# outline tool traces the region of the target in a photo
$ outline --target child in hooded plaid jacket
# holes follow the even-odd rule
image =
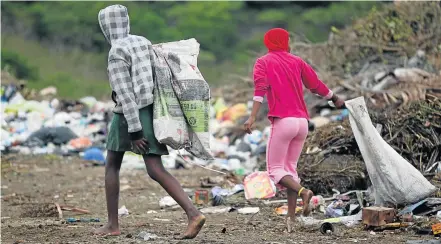
[[[100,11],[98,15],[100,27],[111,47],[108,58],[108,73],[110,84],[112,88],[112,98],[116,103],[106,145],[108,152],[105,173],[105,183],[108,218],[109,223],[93,232],[99,235],[121,235],[118,219],[119,181],[119,172],[125,151],[132,151],[143,156],[149,176],[160,184],[176,201],[186,212],[189,222],[186,232],[182,235],[182,239],[191,239],[197,236],[205,222],[205,218],[193,205],[177,180],[165,170],[161,161],[161,155],[168,155],[167,148],[156,140],[153,130],[153,86],[152,69],[153,55],[152,44],[146,38],[129,34],[129,17],[126,7],[119,5],[112,5]]]

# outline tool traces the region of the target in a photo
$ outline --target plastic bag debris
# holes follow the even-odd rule
[[[259,212],[260,210],[260,208],[258,207],[244,207],[246,208],[242,208],[238,209],[238,213],[241,214],[246,214],[244,215],[251,214],[255,214]]]
[[[217,206],[215,207],[210,207],[201,209],[200,211],[205,214],[214,214],[227,213],[232,211],[234,209],[231,207],[227,207]]]
[[[40,147],[47,145],[48,143],[52,143],[56,145],[66,144],[73,139],[77,138],[77,136],[70,128],[64,127],[54,127],[50,128],[44,127],[30,135],[28,139],[25,141],[24,145],[31,147],[39,146]]]
[[[383,205],[389,203],[395,205],[413,203],[426,198],[437,190],[421,173],[401,156],[386,142],[385,142],[372,123],[363,96],[346,102],[346,105],[349,110],[349,118],[352,129],[359,148],[365,162],[370,179],[375,190],[375,205]]]
[[[138,238],[139,238],[145,241],[153,240],[157,238],[158,238],[158,236],[154,234],[146,232],[147,231],[143,231],[138,234]]]
[[[269,177],[267,172],[255,172],[245,177],[244,181],[245,195],[246,199],[264,199],[274,197],[276,192],[276,188],[275,185]]]
[[[223,112],[222,116],[222,120],[229,120],[235,122],[237,121],[237,119],[247,114],[247,105],[242,103],[239,103],[229,108],[225,111]]]
[[[138,155],[131,152],[127,152],[124,154],[123,161],[123,162],[121,166],[121,170],[127,170],[140,169],[145,170],[146,168],[145,163],[141,155]]]
[[[313,196],[310,201],[310,205],[311,209],[319,209],[321,212],[322,208],[321,210],[322,207],[324,211],[324,207],[325,201],[323,197],[319,195],[315,196]]]
[[[166,197],[161,198],[159,202],[159,206],[162,208],[174,208],[179,206],[177,202],[171,197],[170,196],[166,196]],[[189,200],[191,201],[190,197]]]
[[[105,164],[106,161],[102,151],[100,149],[96,148],[91,148],[84,151],[83,159],[85,160],[99,162],[103,164]]]
[[[218,186],[213,187],[211,191],[212,195],[215,196],[219,195],[222,196],[230,196],[235,194],[244,190],[244,186],[241,184],[237,184],[231,189],[225,189]]]
[[[129,214],[129,212],[127,208],[125,207],[127,206],[122,206],[122,207],[118,209],[118,216],[121,217],[128,216]]]
[[[333,202],[328,205],[325,212],[325,216],[330,217],[340,217],[345,215],[345,210],[344,208],[346,205],[343,201],[339,200]]]
[[[257,145],[262,141],[263,137],[263,136],[262,132],[258,130],[255,130],[250,134],[245,135],[244,140],[250,144],[253,145]]]
[[[74,139],[69,142],[69,145],[73,147],[73,148],[78,150],[87,148],[93,145],[90,139],[86,137],[81,137],[79,138]]]

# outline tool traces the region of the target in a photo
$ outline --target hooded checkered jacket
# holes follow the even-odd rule
[[[111,45],[108,57],[108,74],[111,87],[116,95],[116,105],[114,112],[119,113],[123,113],[127,121],[129,134],[132,140],[142,139],[142,128],[139,116],[139,109],[143,108],[153,103],[153,91],[154,83],[152,75],[152,67],[154,55],[151,42],[143,37],[129,34],[130,26],[127,8],[121,5],[113,5],[100,10],[98,15],[99,23],[104,36]]]

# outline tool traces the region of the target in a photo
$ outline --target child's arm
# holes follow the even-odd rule
[[[264,62],[260,59],[258,59],[255,64],[253,73],[254,87],[255,85],[254,91],[254,95],[253,99],[254,101],[262,103],[265,96],[268,90],[269,86],[266,73],[266,66]]]
[[[262,60],[258,59],[254,67],[253,77],[254,81],[255,89],[254,88],[253,106],[251,114],[249,119],[245,122],[244,126],[247,133],[251,133],[251,130],[256,118],[257,114],[259,111],[264,98],[268,90],[269,86],[266,75],[266,69],[265,65]]]
[[[318,77],[316,73],[309,64],[308,64],[302,60],[301,62],[302,68],[302,75],[301,73],[303,83],[307,89],[308,89],[313,93],[317,94],[322,97],[326,99],[330,99],[333,97],[333,93]]]
[[[108,70],[109,80],[113,91],[115,91],[118,99],[121,103],[124,116],[127,121],[128,127],[129,136],[132,141],[138,140],[143,138],[142,128],[141,123],[139,117],[139,112],[137,104],[135,98],[131,76],[129,71],[130,67],[128,63],[122,59],[114,59],[109,61],[108,66]]]
[[[319,95],[324,98],[328,100],[332,100],[332,101],[337,108],[343,108],[345,105],[345,101],[331,91],[318,77],[316,73],[312,68],[312,67],[302,60],[302,80],[305,86],[312,92]]]

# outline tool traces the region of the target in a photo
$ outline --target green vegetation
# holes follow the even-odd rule
[[[122,2],[129,10],[131,22],[131,33],[145,36],[154,43],[172,41],[195,37],[201,44],[201,52],[199,58],[199,66],[208,82],[214,86],[238,81],[234,75],[249,75],[255,56],[265,50],[262,41],[264,32],[273,27],[283,27],[313,42],[325,41],[332,27],[336,30],[351,23],[353,19],[366,15],[373,6],[381,6],[379,2],[339,2],[335,3],[323,2],[223,2]],[[109,89],[105,67],[107,53],[109,46],[102,34],[97,21],[98,10],[118,2],[73,2],[2,2],[2,68],[4,68],[3,61],[17,75],[24,79],[31,80],[30,86],[41,88],[48,85],[54,85],[58,87],[60,95],[73,98],[85,95],[109,95]]]
[[[15,52],[6,50],[1,50],[1,66],[2,70],[6,70],[12,74],[19,79],[23,79],[30,80],[34,81],[39,79],[38,69],[35,66],[29,65],[27,59],[20,55]]]
[[[87,52],[77,49],[72,49],[68,51],[57,52],[50,48],[42,45],[38,41],[26,40],[20,37],[13,35],[2,35],[1,65],[18,78],[29,80],[28,85],[30,88],[41,89],[50,86],[57,86],[60,97],[71,98],[77,98],[87,95],[91,95],[99,97],[110,94],[110,88],[107,80],[107,76],[105,67],[106,57],[106,53],[97,53]],[[25,66],[27,70],[33,70],[30,75],[20,76],[16,70],[21,66]],[[7,60],[10,55],[18,57],[19,62],[14,63]],[[67,76],[66,80],[60,79]]]

